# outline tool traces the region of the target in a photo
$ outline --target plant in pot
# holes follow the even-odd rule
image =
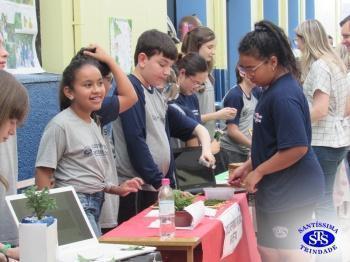
[[[56,208],[56,200],[50,197],[48,187],[38,192],[36,186],[31,186],[23,192],[26,197],[26,207],[33,212],[31,216],[24,217],[21,221],[19,228],[20,261],[28,261],[47,262],[56,261],[56,255],[58,243],[57,238],[57,221],[54,217],[46,215],[47,211]]]
[[[191,225],[192,221],[192,217],[188,212],[184,210],[184,208],[192,204],[195,198],[195,196],[190,194],[185,193],[179,190],[174,190],[175,213],[175,226],[180,227],[187,227]]]

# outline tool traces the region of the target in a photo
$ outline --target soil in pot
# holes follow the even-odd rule
[[[176,211],[175,214],[175,226],[178,227],[189,227],[191,224],[193,219],[191,215],[186,211]]]

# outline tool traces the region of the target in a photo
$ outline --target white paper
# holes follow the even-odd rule
[[[203,218],[205,214],[205,209],[204,202],[202,201],[198,201],[184,208],[185,212],[186,211],[191,215],[193,219],[191,225],[194,229],[196,227]]]
[[[239,205],[235,203],[232,205],[223,212],[218,218],[218,219],[222,222],[225,234],[223,249],[222,255],[221,259],[227,256],[232,253],[239,242],[242,236],[242,217]]]
[[[215,217],[217,210],[212,208],[206,207],[205,208],[205,216],[211,217]]]
[[[176,229],[192,230],[193,229],[198,225],[203,218],[205,214],[205,210],[204,203],[203,201],[198,201],[190,205],[183,209],[185,210],[191,215],[193,219],[190,227],[176,227]],[[152,228],[159,228],[160,223],[158,219],[154,221],[147,227]],[[156,213],[151,211],[159,211],[157,210],[152,210],[145,216],[148,217],[154,217]]]
[[[159,217],[159,210],[158,209],[156,210],[152,210],[145,215],[145,217]]]

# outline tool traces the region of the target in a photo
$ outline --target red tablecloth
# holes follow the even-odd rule
[[[197,227],[193,230],[176,230],[176,237],[198,237],[201,239],[202,253],[202,257],[204,262],[220,261],[223,246],[224,232],[222,224],[216,219],[205,217]],[[247,203],[246,194],[241,193],[235,195],[232,202],[239,202],[243,220],[243,232],[242,237],[234,252],[221,261],[257,262],[261,261],[257,248],[257,243],[254,230]],[[157,218],[144,216],[151,210],[147,209],[136,216],[125,222],[116,228],[110,231],[102,237],[152,237],[159,236],[159,230],[157,229],[148,228],[149,224]],[[224,210],[219,210],[219,214]],[[197,260],[195,256],[195,262]]]

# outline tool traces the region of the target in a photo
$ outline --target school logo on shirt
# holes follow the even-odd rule
[[[88,157],[93,156],[106,156],[108,152],[108,149],[106,145],[100,144],[94,144],[90,146],[86,146],[83,150],[83,152],[84,156]]]
[[[263,116],[261,115],[257,112],[254,114],[254,122],[257,123],[261,123]]]
[[[338,228],[333,225],[327,223],[316,221],[317,222],[312,222],[305,225],[298,229],[298,232],[304,235],[302,239],[304,243],[301,244],[300,249],[306,253],[319,255],[332,253],[338,249],[335,244],[336,236],[338,232]]]
[[[277,238],[286,238],[288,235],[288,228],[281,226],[277,226],[272,228],[274,235]]]

